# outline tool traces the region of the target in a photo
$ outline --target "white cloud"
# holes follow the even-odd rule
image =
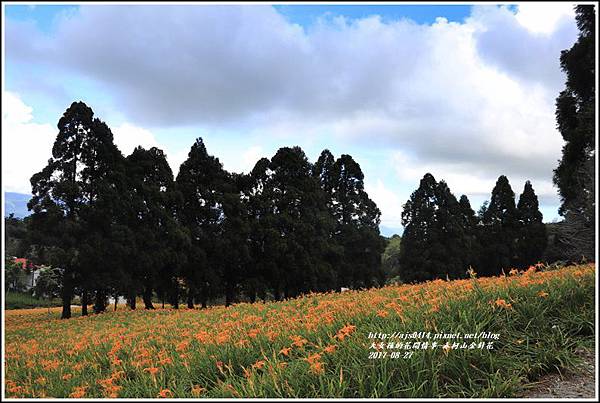
[[[155,137],[140,127],[165,127],[183,125],[265,135],[263,147],[275,139],[303,138],[326,138],[328,142],[345,145],[350,142],[364,146],[371,155],[395,153],[398,176],[406,186],[414,187],[427,170],[447,181],[455,193],[488,194],[500,173],[507,175],[517,191],[524,179],[531,179],[537,192],[556,199],[551,183],[552,171],[560,157],[562,140],[555,128],[554,101],[565,81],[559,65],[560,50],[570,47],[578,35],[570,4],[520,4],[516,12],[495,5],[474,7],[470,18],[459,24],[439,17],[433,25],[420,25],[407,20],[385,22],[376,16],[355,20],[325,17],[309,30],[290,23],[270,6],[80,6],[79,11],[62,17],[53,36],[45,36],[32,26],[7,20],[6,49],[8,59],[43,64],[49,69],[87,77],[106,90],[112,103],[132,126],[113,130],[123,150],[142,140],[152,145]],[[252,142],[249,149],[237,144],[228,155],[219,155],[227,170],[249,171],[263,149]],[[386,220],[394,220],[391,195],[383,181],[370,189],[378,195]],[[171,160],[183,161],[187,153],[176,149]]]
[[[567,3],[553,2],[551,3],[525,3],[517,5],[517,11],[515,17],[518,22],[530,31],[535,33],[550,34],[556,29],[561,19],[570,20],[574,19],[574,3]]]
[[[496,176],[492,176],[484,169],[467,161],[454,163],[425,161],[401,152],[396,152],[392,157],[392,163],[399,179],[405,183],[413,184],[414,188],[418,187],[419,182],[425,173],[431,173],[438,180],[444,180],[457,198],[464,193],[471,199],[489,199],[498,177],[507,172],[499,170]],[[539,199],[541,204],[550,205],[556,205],[558,201],[557,191],[550,179],[532,178],[526,175],[508,175],[509,181],[517,199],[523,189],[525,181],[530,180]],[[472,205],[476,210],[478,205]]]
[[[270,155],[266,156],[262,146],[254,145],[239,151],[235,145],[230,149],[214,155],[220,159],[224,169],[230,172],[243,173],[247,173],[252,170],[259,159],[263,157],[270,157]]]
[[[2,128],[2,179],[4,191],[26,193],[31,193],[30,179],[32,175],[42,170],[51,156],[51,152],[57,131],[54,127],[48,124],[33,123],[33,109],[22,101],[18,94],[5,91],[2,95],[3,99]]]
[[[387,188],[382,180],[379,177],[372,186],[371,182],[365,179],[365,190],[369,195],[370,198],[375,202],[382,213],[381,218],[381,225],[390,228],[397,228],[401,227],[401,220],[402,204],[406,201],[402,201],[399,194]]]
[[[114,141],[117,146],[125,156],[130,155],[137,146],[141,146],[146,149],[157,147],[165,152],[167,161],[176,178],[180,165],[187,159],[189,150],[183,149],[175,149],[172,147],[168,147],[158,141],[155,136],[150,130],[126,122],[111,129],[114,136]]]
[[[129,123],[124,123],[111,129],[114,136],[114,141],[117,146],[125,156],[130,155],[137,146],[141,146],[147,149],[153,147],[160,147],[154,135],[148,130],[141,127],[135,126]]]
[[[238,172],[243,172],[247,173],[252,170],[257,161],[263,156],[263,150],[261,146],[252,146],[243,152],[241,160],[242,164],[242,169]]]

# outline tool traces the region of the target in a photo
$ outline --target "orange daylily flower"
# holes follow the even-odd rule
[[[197,397],[201,395],[203,391],[206,391],[206,389],[198,385],[193,385],[191,391],[193,395]]]
[[[171,390],[167,389],[162,389],[159,393],[157,397],[160,398],[169,398],[173,397],[173,393]]]

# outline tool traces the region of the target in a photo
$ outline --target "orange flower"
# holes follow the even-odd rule
[[[389,315],[389,312],[385,310],[382,310],[378,312],[377,315],[379,317],[385,318],[386,317]]]
[[[498,298],[497,300],[493,302],[495,305],[495,306],[503,308],[509,309],[513,306],[509,303],[508,303],[503,299]]]
[[[355,331],[356,327],[357,326],[351,325],[346,325],[338,331],[338,333],[333,337],[341,341]]]
[[[305,360],[312,364],[312,363],[316,362],[321,359],[321,354],[317,353],[315,354],[308,356],[310,357],[305,358]]]
[[[168,358],[163,359],[158,362],[161,365],[170,364],[172,363],[172,359],[170,357],[166,357]]]
[[[305,339],[299,336],[292,336],[290,337],[293,341],[292,345],[294,346],[301,347],[308,343],[308,340]]]
[[[328,353],[332,353],[336,350],[337,346],[335,345],[329,345],[323,349],[323,352]]]
[[[125,376],[125,372],[123,371],[118,371],[111,374],[111,378],[115,380],[126,377]]]
[[[260,330],[258,329],[252,329],[247,332],[247,333],[250,338],[253,338],[257,336],[260,332]]]
[[[540,297],[544,298],[548,296],[550,294],[546,293],[548,292],[540,291],[537,295]]]
[[[183,340],[185,341],[183,341],[177,345],[176,350],[176,351],[181,352],[187,349],[189,345],[189,341]]]
[[[80,387],[75,387],[73,391],[69,396],[69,397],[74,398],[81,398],[85,396],[87,388],[87,386],[78,386]]]
[[[318,374],[320,374],[324,372],[324,368],[323,363],[319,361],[314,361],[316,362],[312,362],[310,366],[312,372]]]
[[[144,368],[143,372],[147,372],[153,376],[156,375],[157,372],[159,372],[159,368],[155,367]]]
[[[62,376],[63,381],[64,380],[68,380],[71,379],[73,375],[71,374],[66,374]]]
[[[192,395],[196,396],[196,397],[201,395],[203,391],[207,390],[206,389],[198,385],[193,385],[191,391]]]
[[[289,354],[291,350],[291,348],[283,348],[280,350],[280,354],[282,354],[286,356],[289,356]]]
[[[117,398],[118,396],[118,392],[123,388],[120,386],[116,385],[112,385],[104,389],[108,397],[111,398]]]
[[[157,397],[160,398],[169,398],[173,397],[173,392],[168,389],[162,389],[159,393]]]
[[[513,276],[518,274],[518,270],[513,268],[513,269],[510,270],[509,275]]]
[[[266,361],[262,360],[260,360],[253,364],[252,363],[252,368],[259,369],[263,368],[266,364]]]

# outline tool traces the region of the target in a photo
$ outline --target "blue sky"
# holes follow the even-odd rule
[[[516,194],[521,193],[525,179],[531,180],[539,197],[545,222],[556,218],[559,201],[550,179],[563,143],[554,123],[554,99],[565,83],[557,60],[561,50],[570,47],[577,35],[571,4],[533,4],[513,6],[425,5],[312,5],[213,6],[123,5],[110,6],[4,5],[6,50],[3,126],[3,150],[27,149],[28,157],[3,151],[5,191],[28,192],[28,178],[43,166],[49,156],[57,120],[73,100],[84,100],[112,129],[118,146],[127,154],[136,145],[163,147],[175,172],[196,137],[202,136],[211,152],[231,171],[248,171],[260,157],[271,157],[280,146],[300,145],[313,162],[325,147],[337,155],[350,154],[359,162],[365,174],[366,189],[382,211],[383,233],[401,232],[400,211],[426,171],[447,182],[456,195],[467,194],[475,211],[488,197],[498,175],[507,175]]]

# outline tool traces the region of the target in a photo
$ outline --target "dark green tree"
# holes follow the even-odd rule
[[[176,203],[173,175],[163,151],[155,147],[146,150],[142,147],[138,147],[127,157],[130,200],[129,204],[130,208],[128,219],[128,226],[132,230],[135,244],[135,253],[131,254],[128,263],[128,275],[123,285],[130,308],[135,309],[136,296],[142,294],[144,303],[146,309],[153,309],[152,298],[152,292],[158,279],[158,274],[162,267],[172,263],[172,250],[175,246],[173,237],[182,236],[185,245],[185,237],[178,225],[174,210]]]
[[[517,264],[517,251],[516,246],[518,226],[518,216],[515,204],[515,195],[506,176],[502,175],[498,179],[495,186],[492,191],[491,199],[489,205],[485,208],[481,219],[483,226],[480,230],[485,266],[479,268],[479,273],[483,275],[495,275],[500,274],[503,269],[509,269]]]
[[[336,222],[334,240],[341,249],[341,256],[337,258],[337,287],[370,287],[376,283],[383,284],[385,280],[381,265],[381,255],[384,249],[384,244],[379,234],[380,212],[376,205],[369,197],[364,188],[364,175],[359,164],[349,155],[343,154],[332,164],[330,169],[321,169],[324,173],[320,174],[322,188],[329,193],[330,210]],[[324,150],[316,166],[328,167],[327,161],[331,161],[328,150]],[[322,161],[326,162],[320,165]]]
[[[191,247],[188,261],[181,270],[187,287],[193,298],[198,298],[201,302],[202,306],[206,306],[209,297],[221,286],[220,282],[221,274],[219,270],[222,266],[220,261],[222,252],[219,248],[219,236],[224,215],[223,206],[225,189],[228,179],[227,173],[218,159],[208,154],[202,139],[198,138],[192,147],[188,155],[188,159],[182,163],[176,181],[177,187],[182,196],[182,204],[178,216],[180,221],[189,232],[191,239]]]
[[[327,207],[327,194],[322,190],[318,181],[312,174],[312,166],[300,147],[282,147],[271,159],[267,173],[267,182],[268,193],[271,198],[274,215],[273,228],[282,240],[274,245],[279,249],[275,253],[277,261],[276,266],[279,273],[275,276],[282,281],[280,285],[285,297],[293,297],[305,292],[332,289],[334,281],[334,271],[328,258],[330,246],[329,241],[333,223]],[[278,295],[281,291],[274,288],[274,294]]]
[[[558,187],[562,202],[560,212],[564,215],[571,209],[578,209],[577,205],[573,203],[582,191],[579,171],[587,159],[594,158],[595,152],[594,126],[595,122],[595,15],[594,5],[582,5],[576,7],[576,18],[580,33],[577,41],[570,50],[562,50],[560,60],[562,70],[567,74],[566,88],[561,92],[556,101],[556,110],[557,126],[565,142],[561,161],[554,172],[554,182]]]
[[[78,283],[89,285],[90,277],[96,287],[105,288],[99,281],[103,279],[103,271],[111,265],[103,259],[116,255],[107,242],[101,242],[101,247],[97,248],[99,234],[105,235],[113,223],[111,216],[113,201],[118,200],[118,193],[116,176],[123,171],[118,168],[122,156],[114,144],[112,134],[103,122],[93,116],[93,111],[82,102],[75,102],[65,112],[58,124],[59,131],[52,150],[52,157],[45,168],[31,178],[33,196],[27,207],[33,211],[29,227],[34,230],[32,242],[53,250],[49,256],[54,261],[44,262],[63,269],[62,290],[63,309],[61,318],[71,317],[71,302]]]
[[[405,228],[402,239],[402,245],[400,257],[400,277],[404,282],[421,281],[439,278],[456,278],[464,276],[469,265],[469,242],[468,233],[464,223],[464,214],[458,202],[444,181],[437,182],[433,176],[427,173],[420,182],[419,188],[413,193],[405,205],[402,214],[402,222]]]
[[[26,247],[24,241],[27,236],[27,226],[24,220],[15,216],[12,213],[4,219],[5,241],[5,256],[10,257],[24,257],[26,252]]]
[[[518,217],[517,256],[517,265],[523,268],[539,262],[546,247],[547,239],[546,227],[543,222],[543,217],[539,209],[538,199],[530,182],[526,181],[523,192],[520,196],[517,206]]]
[[[565,89],[561,92],[556,101],[556,116],[558,129],[565,141],[560,162],[554,173],[554,182],[558,188],[562,203],[559,212],[566,218],[559,228],[557,242],[563,245],[564,257],[570,260],[578,260],[583,256],[589,258],[595,256],[595,201],[594,197],[595,147],[595,53],[596,49],[595,38],[595,12],[594,5],[579,5],[575,8],[577,25],[580,31],[577,42],[568,50],[563,50],[560,57],[561,67],[567,77]]]
[[[462,195],[459,200],[459,208],[462,221],[462,225],[464,229],[465,241],[465,254],[466,264],[473,268],[477,268],[482,267],[482,246],[478,234],[478,219],[466,195]]]
[[[236,301],[238,292],[241,285],[247,278],[247,268],[251,264],[249,246],[249,220],[247,204],[242,198],[245,182],[245,175],[232,173],[228,175],[224,184],[222,205],[223,211],[217,239],[218,244],[217,249],[220,253],[220,281],[223,287],[225,295],[225,305],[228,306]]]
[[[275,192],[273,178],[273,173],[270,169],[270,159],[262,158],[255,165],[253,169],[247,177],[248,182],[245,188],[245,197],[247,201],[247,208],[250,231],[249,238],[249,250],[251,262],[246,273],[245,290],[251,300],[255,300],[257,295],[261,295],[263,299],[266,299],[267,292],[270,288],[276,301],[281,299],[283,287],[283,274],[280,270],[278,263],[284,250],[285,241],[276,228],[277,216],[275,206]]]

